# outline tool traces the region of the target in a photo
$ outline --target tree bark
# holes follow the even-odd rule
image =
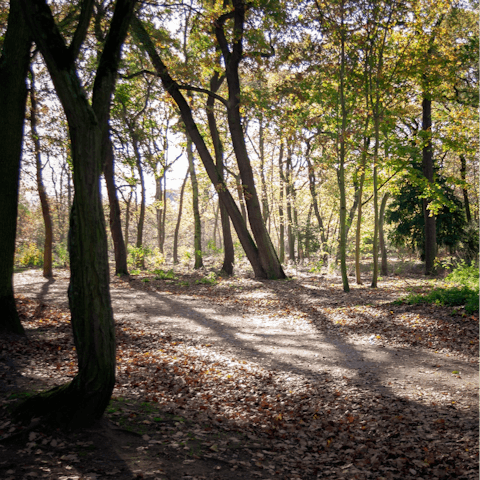
[[[67,116],[70,134],[75,192],[70,219],[69,244],[71,275],[68,293],[73,333],[78,360],[78,373],[70,383],[30,398],[18,407],[16,414],[26,419],[39,415],[68,428],[79,428],[92,424],[102,416],[111,396],[115,381],[115,332],[109,290],[109,279],[106,230],[100,193],[100,176],[104,161],[102,157],[102,143],[118,66],[121,46],[125,38],[135,2],[127,0],[117,0],[115,9],[97,71],[93,89],[92,106],[88,101],[76,70],[75,59],[87,31],[93,8],[93,2],[87,1],[83,3],[79,22],[70,47],[66,46],[45,0],[22,0],[22,10],[34,39],[45,60],[57,93]]]
[[[431,112],[431,99],[424,93],[422,104],[422,130],[425,136],[424,141],[424,145],[422,151],[422,168],[423,174],[429,184],[433,184],[434,180],[433,147],[431,140],[431,129],[432,125]],[[430,201],[428,198],[423,198],[422,204],[425,226],[425,276],[434,273],[435,262],[437,246],[436,243],[436,219],[434,214],[428,208]]]
[[[373,267],[371,288],[377,288],[378,272],[378,241],[379,221],[378,198],[378,160],[379,138],[379,120],[380,122],[378,111],[378,98],[376,106],[375,104],[374,121],[375,139],[373,159],[373,194],[374,216],[374,234],[372,251],[373,249]]]
[[[127,263],[127,251],[126,242],[124,239],[121,226],[121,214],[114,177],[114,158],[113,147],[108,133],[103,139],[104,154],[105,162],[103,167],[103,171],[109,199],[109,221],[110,229],[114,246],[115,264],[115,275],[129,275]]]
[[[53,278],[52,263],[53,237],[53,228],[48,199],[44,185],[42,175],[41,147],[37,127],[37,104],[35,92],[35,77],[32,69],[30,69],[30,105],[31,103],[30,117],[31,135],[34,146],[34,150],[36,166],[36,176],[37,188],[40,200],[45,229],[44,252],[43,277],[47,278]]]
[[[189,169],[188,169],[182,184],[180,195],[179,206],[178,216],[174,234],[173,255],[173,260],[174,264],[179,264],[178,255],[178,239],[181,220],[182,215],[183,207],[184,192],[189,173]]]
[[[27,93],[26,79],[30,57],[31,40],[27,26],[21,14],[19,2],[15,0],[11,0],[7,27],[0,62],[0,124],[0,176],[2,183],[0,190],[0,224],[2,228],[0,239],[0,332],[4,333],[21,334],[25,333],[19,319],[14,299],[13,280],[16,228],[20,164]]]
[[[195,169],[191,138],[187,135],[187,153],[189,165],[189,170],[192,188],[192,205],[194,217],[194,256],[195,260],[194,265],[194,269],[199,269],[203,267],[202,246],[202,242],[201,235],[202,231],[201,226],[201,221],[199,209],[199,199],[198,184]]]

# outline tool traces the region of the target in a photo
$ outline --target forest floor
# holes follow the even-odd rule
[[[55,479],[298,479],[478,479],[478,315],[467,315],[463,310],[433,305],[403,305],[392,303],[409,292],[429,291],[433,284],[418,275],[383,278],[378,289],[353,285],[350,294],[343,293],[339,277],[309,274],[298,269],[289,281],[259,281],[248,277],[216,278],[203,273],[148,274],[133,276],[129,280],[112,277],[111,292],[117,331],[117,383],[104,419],[96,427],[69,434],[35,425],[24,427],[13,422],[7,411],[18,399],[42,389],[69,381],[75,374],[76,364],[67,305],[68,272],[56,271],[55,281],[46,281],[37,269],[15,274],[15,290],[27,338],[0,338],[0,479],[50,478]]]

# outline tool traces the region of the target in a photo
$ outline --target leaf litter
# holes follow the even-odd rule
[[[349,376],[323,371],[316,376],[262,367],[258,361],[237,358],[217,345],[182,337],[158,325],[122,320],[117,322],[117,383],[101,429],[69,435],[42,427],[29,431],[27,436],[15,437],[25,428],[9,419],[8,408],[22,393],[69,381],[76,373],[76,363],[68,311],[20,296],[16,301],[28,339],[10,338],[0,346],[0,376],[2,388],[0,427],[0,473],[3,478],[199,478],[336,478],[357,479],[478,478],[478,410],[474,400],[479,382],[462,392],[458,388],[462,370],[452,370],[452,383],[428,391],[420,384],[412,391],[397,381],[388,392]],[[165,292],[208,300],[208,305],[232,305],[240,312],[295,318],[340,336],[370,339],[373,333],[376,346],[406,346],[438,352],[438,362],[444,363],[447,355],[471,365],[478,357],[478,317],[455,315],[442,307],[392,305],[403,286],[398,279],[379,291],[357,290],[349,297],[341,292],[340,285],[309,277],[287,282],[260,282],[244,278],[221,280],[215,285],[196,283],[184,275],[181,286],[163,281],[141,282],[142,278],[121,284],[126,289],[152,288]],[[421,374],[432,375],[441,367],[438,363]],[[15,455],[24,460],[14,463]]]

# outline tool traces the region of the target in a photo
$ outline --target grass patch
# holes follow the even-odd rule
[[[410,294],[396,302],[398,304],[404,303],[409,304],[420,304],[424,303],[433,304],[444,306],[464,306],[466,313],[471,314],[479,311],[479,269],[475,267],[461,265],[445,278],[447,285],[444,287],[437,287],[427,294]]]

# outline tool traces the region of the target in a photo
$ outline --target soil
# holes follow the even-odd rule
[[[215,279],[211,274],[176,272],[174,279],[166,272],[133,276],[129,280],[112,277],[111,290],[119,349],[117,384],[104,420],[93,428],[69,434],[32,423],[28,428],[17,425],[7,415],[19,395],[66,382],[75,374],[68,320],[68,272],[57,272],[54,282],[45,280],[37,269],[15,274],[15,288],[27,333],[27,340],[8,338],[10,347],[0,351],[0,392],[3,399],[0,423],[0,477],[9,479],[32,478],[86,479],[91,478],[225,479],[276,478],[478,478],[478,318],[458,309],[435,306],[412,306],[393,303],[409,291],[421,291],[432,286],[419,276],[385,278],[378,290],[355,285],[349,294],[343,293],[338,278],[297,271],[290,281],[260,281],[246,277]]]

